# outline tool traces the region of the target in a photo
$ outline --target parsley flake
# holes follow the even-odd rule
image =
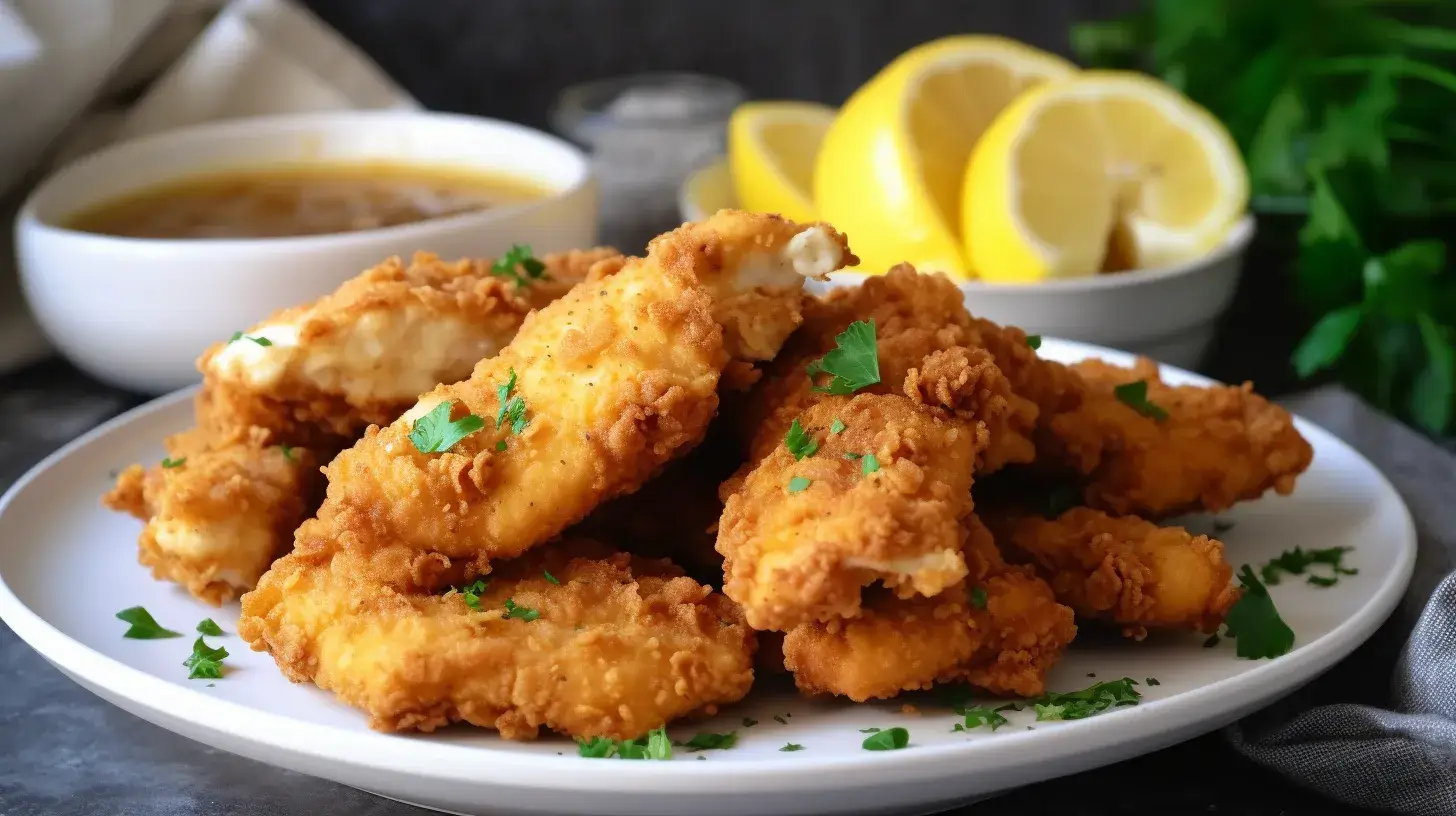
[[[220,626],[210,618],[206,618],[197,624],[196,631],[204,635],[219,636],[223,636],[224,633]]]
[[[1303,575],[1308,568],[1317,565],[1330,568],[1331,573],[1325,576],[1311,575],[1307,576],[1307,583],[1323,587],[1334,586],[1339,580],[1340,576],[1358,574],[1358,570],[1346,568],[1343,564],[1344,555],[1352,549],[1347,547],[1336,547],[1306,551],[1298,547],[1286,551],[1260,568],[1260,576],[1266,585],[1276,585],[1280,583],[1282,572],[1294,575]]]
[[[194,643],[192,655],[184,661],[183,665],[189,668],[190,672],[187,679],[218,679],[222,677],[222,670],[221,661],[230,655],[225,648],[219,647],[214,649],[206,645],[203,638],[199,637]]]
[[[460,588],[459,590],[466,605],[470,608],[477,611],[481,611],[481,596],[485,593],[490,581],[486,579],[477,579],[471,583]]]
[[[1032,350],[1039,350],[1042,343],[1042,335],[1028,335],[1026,338],[1026,343]]]
[[[667,760],[672,758],[672,746],[664,726],[649,732],[645,735],[632,740],[623,741],[617,745],[617,754],[621,759],[642,760]]]
[[[758,721],[746,717],[741,720],[743,727],[748,728],[755,727],[758,723]]]
[[[529,622],[537,620],[540,616],[539,611],[533,608],[518,606],[511,598],[507,598],[504,603],[504,607],[506,611],[505,617],[508,619],[514,618]]]
[[[135,606],[116,613],[115,617],[131,625],[122,636],[131,639],[160,639],[176,637],[181,637],[180,633],[166,629],[156,622],[149,612],[143,606]]]
[[[526,405],[523,398],[518,394],[512,396],[517,380],[516,372],[511,368],[506,382],[495,387],[500,408],[494,422],[498,430],[508,423],[511,435],[520,435],[528,424],[528,420],[525,415]]]
[[[883,730],[877,727],[871,727],[864,729],[860,729],[860,733],[877,733]]]
[[[863,454],[855,453],[852,452],[843,454],[843,458],[851,461],[855,461],[859,460],[863,458]]]
[[[464,438],[484,428],[484,420],[472,412],[454,421],[450,417],[454,401],[443,401],[413,423],[409,438],[420,453],[439,453],[447,451]]]
[[[774,715],[773,719],[780,724],[787,725],[787,721],[783,716],[779,715]]]
[[[878,459],[873,453],[863,455],[862,461],[862,475],[867,476],[879,470],[880,466]]]
[[[269,347],[274,344],[270,339],[260,336],[248,336],[240,331],[236,331],[230,338],[228,342],[230,344],[241,339],[246,339],[251,341],[262,347]]]
[[[874,320],[868,322],[855,321],[836,337],[836,347],[821,358],[808,365],[807,372],[811,379],[822,373],[833,375],[827,386],[813,385],[813,391],[841,395],[845,395],[880,382]]]
[[[791,495],[802,491],[811,485],[811,480],[803,477],[794,477],[789,480],[787,491]]]
[[[683,746],[690,752],[705,750],[724,750],[733,748],[736,744],[737,738],[736,730],[721,734],[702,732],[698,733]]]
[[[164,458],[161,463],[161,466],[165,469],[171,469],[182,466],[187,460],[187,456],[175,459],[169,458]]]
[[[1160,683],[1156,678],[1149,677],[1145,679],[1146,685],[1151,686],[1149,687],[1162,685]]]
[[[293,454],[293,447],[286,444],[282,444],[279,446],[283,456],[286,460],[291,462],[296,460]]]
[[[1280,616],[1266,588],[1246,563],[1241,568],[1238,576],[1244,590],[1242,596],[1229,611],[1225,620],[1225,635],[1236,640],[1236,653],[1238,657],[1252,659],[1271,659],[1287,653],[1293,648],[1295,636],[1292,630]]]
[[[812,455],[816,452],[819,446],[817,441],[805,431],[798,418],[795,418],[785,436],[785,446],[794,457],[796,461]]]
[[[986,589],[981,586],[974,586],[970,592],[970,602],[975,608],[983,610],[987,608],[988,597]]]
[[[1051,692],[1033,702],[1037,721],[1083,719],[1103,712],[1111,708],[1137,704],[1141,696],[1135,688],[1137,681],[1125,677],[1118,680],[1100,682],[1079,691],[1071,692]]]
[[[832,422],[829,429],[831,434],[838,434],[844,431],[847,427],[843,421],[836,417]]]
[[[1203,648],[1212,648],[1217,646],[1220,642],[1220,636],[1216,633],[1209,636],[1203,643]]]
[[[787,743],[778,750],[781,752],[794,752],[803,750],[805,748],[800,744],[792,743]]]
[[[614,755],[617,749],[617,741],[601,736],[588,740],[578,738],[578,756],[586,758],[608,758]]]
[[[901,727],[894,727],[873,734],[865,739],[862,744],[863,749],[873,751],[896,750],[903,749],[908,745],[909,737],[908,731]]]
[[[546,281],[551,279],[545,274],[545,264],[534,256],[530,245],[514,244],[510,250],[492,263],[490,270],[492,274],[510,279],[519,287],[523,287],[534,281]]]
[[[507,445],[505,440],[498,440],[495,445],[495,450],[499,452],[503,452],[507,449]]]
[[[1115,386],[1114,394],[1117,399],[1143,416],[1159,421],[1166,420],[1169,416],[1166,410],[1147,399],[1148,383],[1142,380]]]
[[[543,574],[546,580],[550,583],[554,585],[560,585],[560,581],[553,575],[549,571],[543,569]]]
[[[964,709],[964,724],[960,730],[969,730],[976,727],[989,726],[993,732],[1002,725],[1006,725],[1009,721],[1000,713],[1002,709],[994,709],[984,706],[979,706],[972,708]]]

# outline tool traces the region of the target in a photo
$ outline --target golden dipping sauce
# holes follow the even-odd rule
[[[350,163],[331,165],[283,166],[225,171],[175,180],[115,198],[76,214],[65,225],[74,230],[124,237],[179,239],[262,238],[330,234],[389,227],[531,200],[545,196],[545,190],[524,179],[451,167],[376,163]]]

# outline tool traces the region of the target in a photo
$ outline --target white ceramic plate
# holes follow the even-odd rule
[[[370,732],[361,716],[314,687],[287,683],[265,655],[248,651],[235,635],[236,604],[217,611],[152,578],[135,561],[135,520],[103,510],[97,502],[115,468],[162,457],[161,438],[190,424],[189,394],[183,391],[140,408],[87,434],[38,465],[0,501],[0,615],[30,645],[83,686],[142,718],[218,748],[425,806],[462,813],[727,814],[839,814],[934,810],[957,802],[1145,753],[1223,725],[1313,679],[1371,635],[1398,601],[1412,573],[1416,541],[1409,513],[1389,482],[1353,450],[1315,426],[1299,424],[1317,452],[1295,495],[1246,504],[1220,517],[1236,525],[1222,535],[1234,564],[1263,562],[1289,547],[1351,546],[1359,573],[1326,590],[1289,580],[1271,590],[1279,608],[1298,636],[1296,650],[1274,661],[1236,660],[1231,642],[1204,649],[1200,636],[1156,637],[1140,644],[1092,639],[1074,645],[1049,679],[1053,690],[1072,690],[1103,679],[1154,677],[1160,685],[1142,685],[1143,703],[1074,722],[1035,723],[1031,711],[1009,714],[1011,723],[997,731],[951,732],[957,718],[932,696],[913,697],[919,713],[903,713],[900,702],[860,705],[802,700],[786,689],[762,688],[710,721],[675,725],[672,736],[685,740],[697,731],[740,731],[738,747],[650,762],[580,759],[567,739],[509,744],[486,731],[461,727],[432,735],[404,736]],[[228,675],[212,684],[184,679],[191,638],[149,641],[124,640],[115,612],[138,603],[146,606],[164,626],[189,633],[201,618],[213,616],[229,634],[209,640],[230,650]],[[892,752],[862,751],[863,728],[894,726],[910,730],[910,747]],[[1048,339],[1041,353],[1067,361],[1093,354],[1128,363],[1126,355]],[[1168,370],[1173,382],[1204,382],[1191,374]],[[780,752],[787,741],[803,745],[802,752]]]

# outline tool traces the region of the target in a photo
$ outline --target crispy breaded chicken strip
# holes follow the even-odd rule
[[[1160,380],[1156,363],[1143,359],[1131,370],[1090,359],[1071,367],[1087,385],[1079,406],[1050,418],[1037,465],[1069,471],[1083,478],[1085,503],[1114,513],[1157,518],[1189,512],[1223,510],[1238,501],[1257,498],[1271,489],[1283,495],[1292,492],[1297,476],[1309,466],[1314,452],[1309,444],[1298,432],[1289,413],[1252,392],[1252,385],[1199,387],[1166,385]],[[1146,416],[1117,398],[1114,387],[1141,380],[1147,383],[1146,400],[1167,414],[1166,419]]]
[[[962,583],[934,597],[899,598],[883,591],[866,601],[861,615],[853,619],[801,624],[788,631],[784,641],[785,667],[794,674],[796,685],[805,693],[844,696],[856,701],[891,698],[905,691],[927,689],[940,682],[965,681],[993,694],[1035,696],[1044,692],[1045,677],[1077,632],[1071,610],[1056,602],[1046,584],[1023,568],[1005,565],[987,531],[973,515],[967,521],[966,561],[971,572]]]
[[[971,471],[987,437],[983,424],[966,422],[902,396],[865,394],[824,398],[804,410],[798,419],[818,449],[798,458],[782,441],[757,463],[750,463],[722,487],[725,503],[716,548],[724,557],[725,593],[743,606],[753,628],[785,630],[802,623],[852,617],[860,612],[862,587],[877,581],[900,594],[934,596],[964,577],[962,520],[971,513]],[[990,380],[1000,374],[991,366],[973,370]],[[972,392],[981,390],[974,381],[960,384]],[[844,429],[833,433],[836,419]]]
[[[324,490],[317,455],[307,449],[264,445],[261,428],[250,438],[213,447],[205,433],[195,429],[166,439],[169,460],[148,468],[133,464],[120,474],[115,487],[102,498],[105,505],[115,510],[129,513],[145,523],[138,540],[140,563],[151,568],[156,579],[177,582],[198,598],[218,606],[252,588],[274,559],[288,550],[295,528],[313,511]]]
[[[714,292],[732,302],[744,296],[760,305],[800,299],[798,290],[744,271],[775,257],[801,287],[805,275],[796,269],[798,245],[830,241],[846,256],[841,237],[818,225],[802,228],[776,217],[727,212],[653,240],[648,257],[628,259],[613,274],[598,276],[527,318],[515,339],[497,356],[481,361],[467,381],[435,388],[390,426],[374,429],[330,464],[328,499],[300,537],[396,543],[457,558],[509,558],[554,536],[609,499],[638,489],[668,462],[700,441],[717,407],[718,378],[730,361],[749,362],[725,350],[725,333],[742,353],[768,351],[773,337],[786,338],[797,321],[773,316],[760,325],[746,310],[723,326],[714,315],[725,308]],[[415,422],[444,402],[457,418],[470,414],[486,418],[485,427],[442,452],[424,452],[410,439]],[[821,269],[811,257],[808,272]]]
[[[874,321],[881,381],[860,393],[898,394],[909,370],[922,367],[927,357],[937,352],[981,346],[979,324],[966,310],[960,289],[942,274],[919,274],[909,264],[901,264],[882,276],[871,276],[861,286],[834,289],[822,299],[809,299],[805,306],[805,323],[770,367],[763,383],[748,397],[740,421],[740,432],[751,441],[749,459],[760,459],[783,438],[793,419],[821,397],[805,366],[835,347],[836,337],[855,321]],[[1034,453],[1030,437],[1037,415],[1035,404],[1015,396],[1008,381],[997,382],[997,394],[1007,405],[972,417],[987,424],[989,443],[978,459],[977,472],[992,473],[1010,462],[1030,462]],[[1021,350],[1034,356],[1022,335]],[[961,409],[946,402],[945,408]]]
[[[462,592],[439,593],[449,585],[474,579],[468,565],[401,547],[386,547],[367,553],[305,538],[244,599],[238,633],[257,650],[270,652],[285,675],[295,682],[312,682],[368,714],[371,728],[388,731],[431,730],[459,721],[496,729],[507,739],[532,739],[543,728],[579,738],[633,739],[674,719],[740,700],[751,687],[754,639],[733,604],[665,563],[636,559],[588,542],[546,547],[495,569],[473,609]]]
[[[352,443],[370,425],[391,423],[426,390],[467,377],[477,361],[495,354],[511,340],[529,312],[554,300],[586,276],[593,264],[617,256],[610,247],[545,256],[545,279],[522,285],[491,273],[491,260],[470,259],[448,262],[428,253],[417,253],[408,265],[394,257],[350,280],[314,303],[281,310],[233,339],[213,345],[198,360],[209,402],[205,415],[213,434],[220,436],[249,427],[264,427],[280,442],[340,448]]]
[[[1053,520],[1034,515],[991,516],[986,519],[1009,552],[1034,564],[1050,583],[1057,598],[1085,617],[1117,623],[1131,636],[1141,638],[1148,629],[1190,629],[1208,633],[1215,631],[1241,593],[1231,584],[1232,572],[1220,542],[1207,536],[1194,536],[1182,527],[1162,527],[1136,517],[1118,517],[1085,507],[1069,509]]]

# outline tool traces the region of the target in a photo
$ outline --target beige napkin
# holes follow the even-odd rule
[[[56,142],[48,157],[53,167],[119,140],[204,122],[249,116],[349,109],[418,108],[419,104],[350,43],[292,0],[234,0],[223,5],[213,0],[0,0],[18,13],[13,18],[37,35],[43,55],[56,36],[70,32],[70,27],[114,26],[122,16],[129,21],[147,7],[157,12],[131,41],[138,45],[111,59],[86,90],[86,99],[100,94],[90,109],[59,138],[52,132],[42,142]],[[0,243],[0,373],[27,364],[48,351],[22,305],[10,266],[13,261],[8,228]],[[32,175],[39,148],[28,165],[9,168],[15,176]],[[13,52],[23,53],[25,42],[17,35]],[[0,143],[0,172],[7,158]],[[120,105],[117,99],[138,99],[132,105]],[[171,17],[159,20],[170,5]],[[8,19],[0,15],[0,33]],[[107,42],[123,39],[117,32]],[[6,76],[0,61],[0,82]],[[98,13],[108,7],[114,15]]]

